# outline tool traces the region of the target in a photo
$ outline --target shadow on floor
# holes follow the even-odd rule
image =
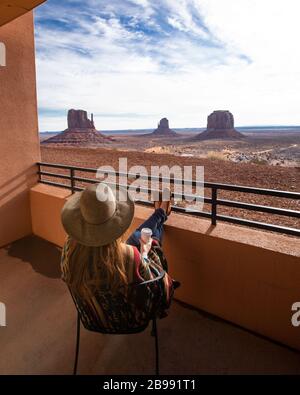
[[[20,259],[22,261],[30,264],[35,272],[47,277],[57,279],[61,277],[60,263],[61,253],[61,249],[53,245],[46,241],[35,236],[29,236],[16,242],[6,247],[7,252],[9,256]]]
[[[59,278],[60,249],[53,245],[35,237],[28,237],[0,250],[0,298],[7,306],[7,327],[0,327],[0,374],[71,374],[74,359],[76,328],[76,310],[66,286]],[[174,302],[167,318],[158,322],[161,373],[166,375],[199,374],[300,374],[300,354],[262,338],[196,309],[188,308],[182,303]],[[79,364],[79,374],[105,374],[112,375],[153,374],[155,361],[154,346],[149,327],[146,331],[139,334],[111,336],[86,331],[82,329]]]

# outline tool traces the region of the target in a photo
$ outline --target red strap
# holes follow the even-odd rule
[[[136,277],[139,280],[143,282],[145,280],[141,277],[140,272],[141,256],[139,251],[138,251],[137,247],[133,246],[134,256],[135,269]]]

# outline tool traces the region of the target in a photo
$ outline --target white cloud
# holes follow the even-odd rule
[[[151,7],[149,1],[147,0],[130,0],[132,3],[143,7],[145,8],[149,8]]]
[[[179,30],[188,31],[200,37],[204,38],[208,38],[207,34],[202,27],[197,24],[194,19],[195,15],[193,14],[193,10],[191,7],[195,5],[193,0],[165,0],[166,4],[170,10],[171,16],[169,19],[175,28],[180,26]]]
[[[300,53],[298,49],[300,3],[295,0],[180,0],[135,0],[106,2],[90,0],[89,5],[106,4],[97,8],[107,14],[95,13],[91,19],[88,9],[67,13],[62,6],[47,4],[39,8],[37,32],[37,60],[39,104],[41,108],[56,111],[65,111],[69,108],[82,108],[98,114],[96,121],[99,129],[154,128],[159,118],[167,115],[173,127],[205,127],[207,115],[215,109],[229,109],[234,113],[237,125],[270,124],[300,124],[300,112],[298,108],[300,100]],[[49,116],[46,112],[40,119],[40,130],[63,130],[67,121],[64,116]],[[45,16],[73,27],[63,33],[45,22]],[[127,16],[127,24],[121,21],[120,16]],[[125,115],[137,113],[137,117]],[[116,114],[111,116],[102,114]]]
[[[169,17],[168,19],[168,23],[175,28],[181,31],[188,31],[186,27],[176,18],[172,17]]]

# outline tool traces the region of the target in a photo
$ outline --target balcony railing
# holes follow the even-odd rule
[[[173,206],[173,211],[191,216],[210,218],[213,226],[217,225],[217,221],[223,221],[235,224],[287,234],[295,236],[300,236],[300,229],[296,228],[256,221],[227,215],[219,214],[217,209],[221,206],[258,212],[278,215],[293,218],[300,218],[300,211],[262,205],[248,203],[239,201],[227,200],[218,198],[219,191],[227,191],[273,197],[284,199],[291,199],[295,201],[300,201],[300,193],[234,185],[225,184],[219,183],[201,182],[193,180],[184,180],[185,184],[194,187],[201,186],[211,191],[211,197],[197,197],[203,199],[204,203],[211,205],[211,211],[192,211],[183,207]],[[154,180],[160,183],[182,184],[182,180],[174,178],[154,177],[138,174],[114,172],[106,170],[102,170],[64,165],[39,162],[38,165],[39,182],[45,184],[68,189],[73,193],[85,189],[77,183],[83,184],[96,183],[100,181],[99,179],[94,179],[78,176],[77,173],[102,174],[104,178],[111,175],[124,178],[131,181],[138,179],[148,181]],[[147,187],[133,187],[130,185],[123,185],[129,189],[133,189],[139,192],[149,194],[155,190]],[[172,198],[190,198],[196,196],[183,193],[172,192]],[[43,167],[49,168],[63,170],[64,174],[56,173],[42,170]],[[139,200],[135,202],[141,204],[148,206],[152,206],[154,204],[146,200]],[[52,179],[66,180],[66,183],[53,182]]]

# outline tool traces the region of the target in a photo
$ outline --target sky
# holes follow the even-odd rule
[[[161,118],[167,117],[172,128],[205,127],[208,115],[215,110],[228,110],[232,112],[237,126],[264,125],[300,125],[300,52],[299,48],[300,26],[299,20],[300,10],[300,0],[79,0],[49,0],[35,10],[38,94],[40,131],[58,131],[66,129],[67,110],[73,108],[94,112],[95,123],[98,130],[134,129],[154,129]]]

